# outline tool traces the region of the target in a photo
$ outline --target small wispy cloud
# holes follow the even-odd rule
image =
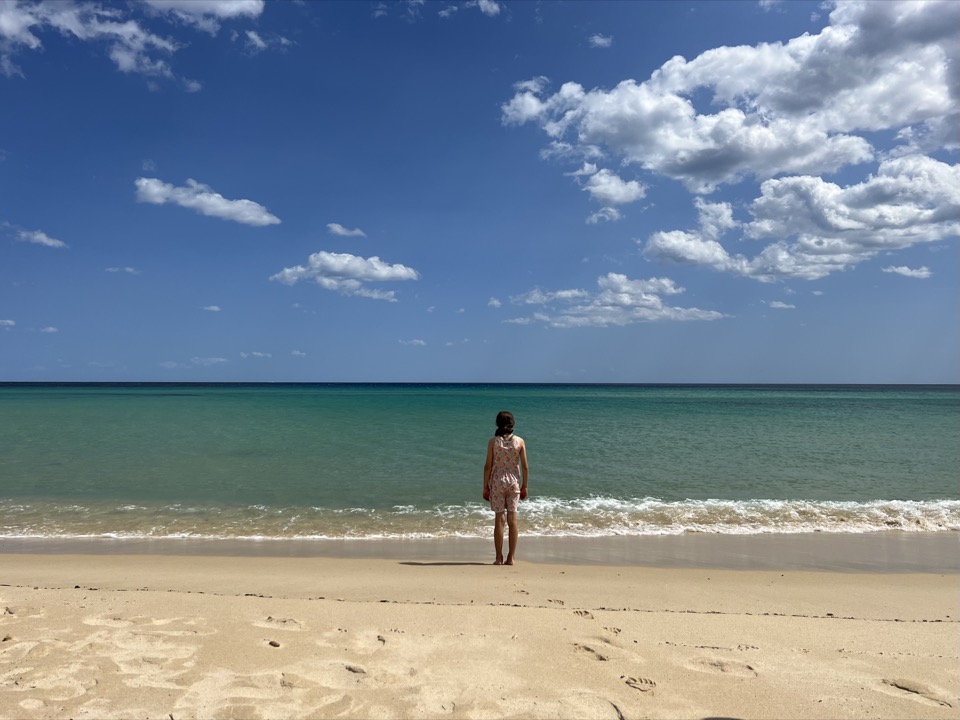
[[[124,273],[136,275],[141,273],[136,268],[130,267],[109,267],[104,270],[110,273]]]
[[[307,357],[307,353],[299,350],[292,350],[290,354],[293,356],[298,357]]]
[[[426,346],[427,342],[421,339],[417,339],[405,340],[402,339],[398,341],[400,344],[408,346]]]
[[[9,330],[14,327],[15,327],[16,323],[14,320],[8,319],[0,319],[0,328],[7,330]]]
[[[360,228],[349,229],[338,223],[328,223],[326,227],[327,227],[329,233],[335,235],[345,237],[366,237],[365,232]]]
[[[926,279],[932,276],[932,272],[926,266],[922,266],[919,268],[913,269],[906,266],[890,266],[882,269],[882,272],[887,273],[893,273],[908,277],[920,279]]]
[[[40,332],[46,334],[51,334],[58,333],[59,329],[56,327],[50,326],[40,328]]]
[[[775,300],[767,303],[768,307],[775,309],[796,309],[796,306],[794,305]]]
[[[611,222],[619,220],[623,217],[618,209],[611,207],[604,207],[593,213],[586,218],[586,224],[597,224],[603,222]]]
[[[17,233],[17,239],[21,241],[53,248],[65,248],[69,246],[66,243],[58,239],[54,238],[39,230],[30,231],[22,230]]]
[[[195,365],[206,367],[214,366],[220,364],[228,362],[227,358],[217,357],[191,357],[191,362]]]
[[[250,358],[272,358],[272,353],[254,351],[249,353],[243,352],[240,353],[241,358],[245,359]]]
[[[217,305],[208,305],[210,306],[205,306],[201,308],[205,311],[217,313],[217,312],[221,312],[221,307]]]
[[[598,33],[588,37],[588,41],[591,47],[600,48],[608,48],[612,46],[613,42],[613,36],[605,36]]]
[[[498,308],[502,306],[502,302],[497,298],[491,297],[488,302],[488,306]]]

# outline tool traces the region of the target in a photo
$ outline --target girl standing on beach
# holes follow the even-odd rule
[[[494,542],[496,554],[495,565],[513,565],[518,536],[517,515],[518,501],[527,498],[528,466],[524,440],[513,434],[514,418],[510,412],[502,411],[496,417],[496,434],[488,441],[484,475],[483,498],[488,501],[495,514],[494,533]],[[505,519],[509,530],[509,545],[506,560],[503,555],[503,533]]]

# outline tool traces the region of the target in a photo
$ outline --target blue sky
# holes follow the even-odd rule
[[[654,2],[262,2],[258,0],[160,0],[108,3],[0,1],[0,380],[168,381],[958,382],[959,84],[960,3]]]

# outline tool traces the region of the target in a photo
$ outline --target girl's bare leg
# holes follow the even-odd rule
[[[506,512],[507,518],[509,541],[509,545],[508,554],[504,564],[509,565],[514,565],[514,558],[518,540],[518,531],[517,512]],[[501,546],[502,548],[502,539]]]
[[[495,514],[494,535],[494,541],[496,556],[494,565],[500,565],[504,564],[503,549],[503,541],[505,513],[499,512]]]

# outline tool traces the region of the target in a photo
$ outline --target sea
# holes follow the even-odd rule
[[[511,410],[529,451],[529,497],[519,508],[523,536],[586,537],[704,534],[727,535],[902,532],[949,533],[960,531],[960,386],[473,384],[0,384],[0,538],[190,538],[240,541],[489,537],[492,514],[481,496],[485,450],[498,410]]]

